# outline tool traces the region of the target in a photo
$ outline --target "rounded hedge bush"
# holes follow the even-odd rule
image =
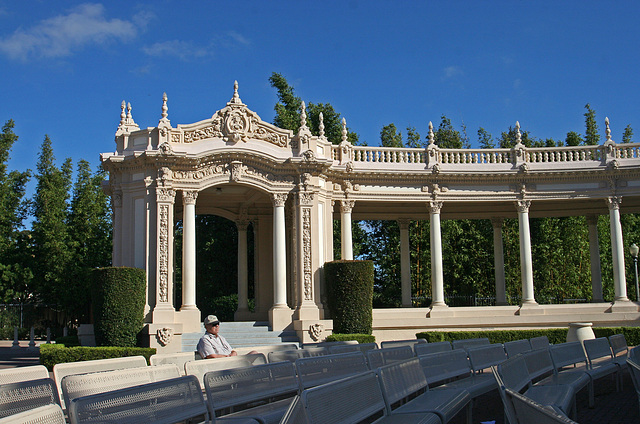
[[[373,261],[353,260],[341,260],[325,263],[325,280],[327,285],[328,305],[333,321],[333,332],[343,334],[372,334],[372,309],[374,270]]]
[[[96,269],[92,271],[93,288],[92,293],[92,302],[94,317],[94,329],[97,346],[103,346],[136,347],[136,338],[143,326],[146,284],[145,271],[137,268],[119,267],[108,267]]]

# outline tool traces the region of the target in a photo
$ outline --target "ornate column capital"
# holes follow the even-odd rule
[[[431,214],[439,214],[443,206],[443,202],[441,201],[430,201],[426,204],[428,209]]]
[[[503,225],[504,219],[500,217],[492,217],[491,220],[492,226],[495,228],[501,228]]]
[[[271,199],[273,203],[274,207],[284,207],[288,196],[288,193],[273,193]]]
[[[516,207],[518,212],[521,213],[528,213],[531,205],[531,201],[529,200],[517,200],[516,203]]]
[[[157,202],[168,203],[174,204],[176,193],[176,190],[169,188],[156,187],[156,198]]]
[[[311,206],[313,203],[314,197],[314,193],[310,192],[298,192],[297,195],[298,205],[301,206]]]
[[[239,221],[235,221],[236,226],[238,231],[247,231],[250,222],[246,220],[237,220]]]
[[[351,213],[353,208],[355,204],[355,200],[340,200],[340,209],[341,213]]]
[[[588,224],[589,225],[597,225],[598,219],[598,215],[592,214],[588,215],[586,215],[586,221]]]
[[[183,202],[183,204],[187,205],[188,204],[194,205],[196,204],[196,200],[198,196],[198,191],[196,190],[182,190]]]
[[[400,230],[408,230],[410,221],[409,219],[401,218],[403,219],[398,219],[397,222]]]
[[[618,196],[611,196],[606,199],[607,205],[610,211],[613,210],[619,210],[622,202],[622,197]]]

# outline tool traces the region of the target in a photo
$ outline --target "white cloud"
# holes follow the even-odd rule
[[[456,66],[449,66],[445,68],[444,69],[444,78],[447,79],[453,78],[464,75],[463,71],[460,67]]]
[[[57,58],[69,56],[75,51],[89,45],[99,45],[114,41],[125,41],[129,40],[137,35],[137,27],[133,22],[119,19],[108,20],[105,16],[105,7],[100,4],[84,4],[70,10],[68,14],[56,16],[42,21],[28,29],[19,28],[10,36],[0,39],[0,51],[13,59],[26,60],[31,57]]]
[[[193,43],[177,40],[172,40],[170,41],[160,42],[147,47],[143,47],[143,51],[149,56],[164,57],[171,56],[176,57],[182,60],[186,60],[205,57],[211,55],[212,55],[212,50],[205,47],[199,47],[192,44]]]

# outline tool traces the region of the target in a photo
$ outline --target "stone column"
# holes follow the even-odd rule
[[[522,304],[537,304],[534,297],[533,271],[530,235],[529,217],[528,213],[530,207],[531,201],[527,200],[518,200],[517,205],[519,225],[520,255],[522,282]]]
[[[297,201],[297,220],[296,224],[297,230],[297,280],[295,284],[297,288],[297,303],[296,318],[300,320],[315,320],[319,319],[319,309],[315,302],[316,292],[315,292],[313,272],[314,272],[314,251],[317,252],[312,242],[314,229],[313,220],[314,193],[310,191],[298,192],[296,197]]]
[[[355,200],[341,200],[340,208],[341,210],[341,254],[343,260],[353,260],[352,230],[351,213],[355,203]]]
[[[398,224],[400,231],[401,259],[401,287],[402,307],[412,307],[411,290],[411,275],[410,252],[409,229],[409,219],[398,219]]]
[[[607,202],[609,208],[611,240],[612,256],[612,260],[614,279],[615,302],[625,301],[629,301],[627,296],[624,260],[624,251],[622,231],[619,208],[622,201],[621,197],[608,197]]]
[[[274,299],[273,308],[283,307],[287,307],[286,278],[286,247],[285,214],[285,204],[287,197],[287,193],[272,194],[272,199],[274,207],[273,222],[273,267]]]
[[[436,307],[447,306],[444,300],[444,284],[443,269],[442,246],[441,235],[440,212],[442,206],[442,202],[436,201],[430,201],[428,205],[430,216],[430,222],[431,266],[432,288],[432,300],[431,307]]]
[[[598,217],[597,215],[590,215],[586,217],[589,233],[590,264],[592,283],[592,302],[603,302],[603,296],[600,258],[599,247],[599,241],[597,225]]]
[[[502,230],[503,222],[503,218],[492,218],[491,221],[493,229],[494,259],[495,277],[496,305],[506,305],[508,304],[506,296],[506,282],[504,264],[504,254]]]
[[[174,319],[173,291],[172,287],[173,275],[173,239],[174,203],[176,192],[174,189],[162,187],[156,187],[156,235],[157,239],[156,248],[156,300],[153,312],[153,323],[172,323]]]
[[[182,190],[183,200],[183,240],[182,263],[182,305],[180,310],[196,309],[196,228],[195,219],[196,217],[195,208],[198,191]]]
[[[237,270],[238,274],[238,305],[237,312],[247,313],[249,309],[248,306],[248,261],[247,236],[248,222],[243,220],[236,222],[238,234],[237,256],[238,256]]]

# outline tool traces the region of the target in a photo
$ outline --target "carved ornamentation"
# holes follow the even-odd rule
[[[169,327],[164,327],[162,328],[157,330],[156,335],[158,342],[161,346],[166,346],[172,341],[173,333],[173,329]]]
[[[616,170],[618,169],[620,165],[618,160],[616,159],[614,159],[607,163],[607,168],[610,170]]]
[[[318,323],[311,325],[309,329],[309,334],[312,339],[312,340],[316,341],[320,340],[321,336],[324,331],[324,326],[321,324]]]
[[[117,208],[122,207],[122,192],[118,190],[117,190],[113,192],[112,197],[112,202],[113,206]]]
[[[610,211],[613,210],[619,210],[622,202],[622,197],[616,196],[611,196],[613,197],[609,197],[606,199],[607,205]]]
[[[180,143],[181,141],[181,133],[179,132],[172,131],[171,134],[171,142],[174,143]]]
[[[429,201],[427,205],[427,209],[428,208],[430,213],[435,214],[439,214],[441,210],[443,205],[443,201]]]
[[[185,205],[190,204],[194,205],[198,196],[198,191],[194,190],[183,190],[182,192],[183,198],[183,202]]]
[[[441,168],[440,164],[437,163],[433,165],[432,170],[432,174],[436,175],[440,174],[441,170]]]
[[[354,166],[352,162],[348,162],[345,167],[346,172],[348,173],[352,173],[354,169]]]
[[[230,180],[233,182],[238,182],[243,176],[247,170],[248,168],[240,162],[238,161],[233,161],[235,162],[231,162],[229,166],[230,170]]]
[[[302,240],[303,268],[304,290],[304,296],[305,300],[312,300],[312,271],[311,248],[311,208],[304,208],[302,211]]]
[[[519,167],[519,171],[523,173],[527,173],[529,170],[529,164],[527,163],[522,163]]]
[[[168,302],[168,289],[169,253],[169,209],[170,205],[166,204],[158,204],[159,212],[159,226],[158,243],[159,255],[158,259],[159,283],[158,292],[159,298],[159,302]]]
[[[316,156],[314,152],[311,150],[307,150],[302,153],[302,155],[303,159],[308,162],[311,162],[316,160]]]
[[[184,131],[184,143],[192,143],[200,140],[214,138],[222,138],[223,134],[221,130],[221,124],[222,120],[219,118],[214,118],[211,125],[206,127],[190,131]]]
[[[516,202],[516,206],[518,213],[528,213],[531,205],[531,201],[529,200],[517,200]]]
[[[272,201],[274,206],[277,207],[284,207],[287,199],[288,195],[287,193],[275,193],[273,194],[272,195]]]
[[[173,203],[174,199],[175,199],[176,191],[173,189],[157,187],[156,190],[156,198],[157,202],[168,202]]]
[[[311,206],[313,203],[314,198],[314,194],[311,192],[299,192],[298,195],[298,199],[299,205],[304,206]]]
[[[351,213],[355,204],[355,200],[341,200],[340,203],[340,207],[341,213]]]
[[[313,176],[309,173],[302,173],[300,177],[300,183],[304,190],[306,191],[308,188],[308,186],[312,177]]]

